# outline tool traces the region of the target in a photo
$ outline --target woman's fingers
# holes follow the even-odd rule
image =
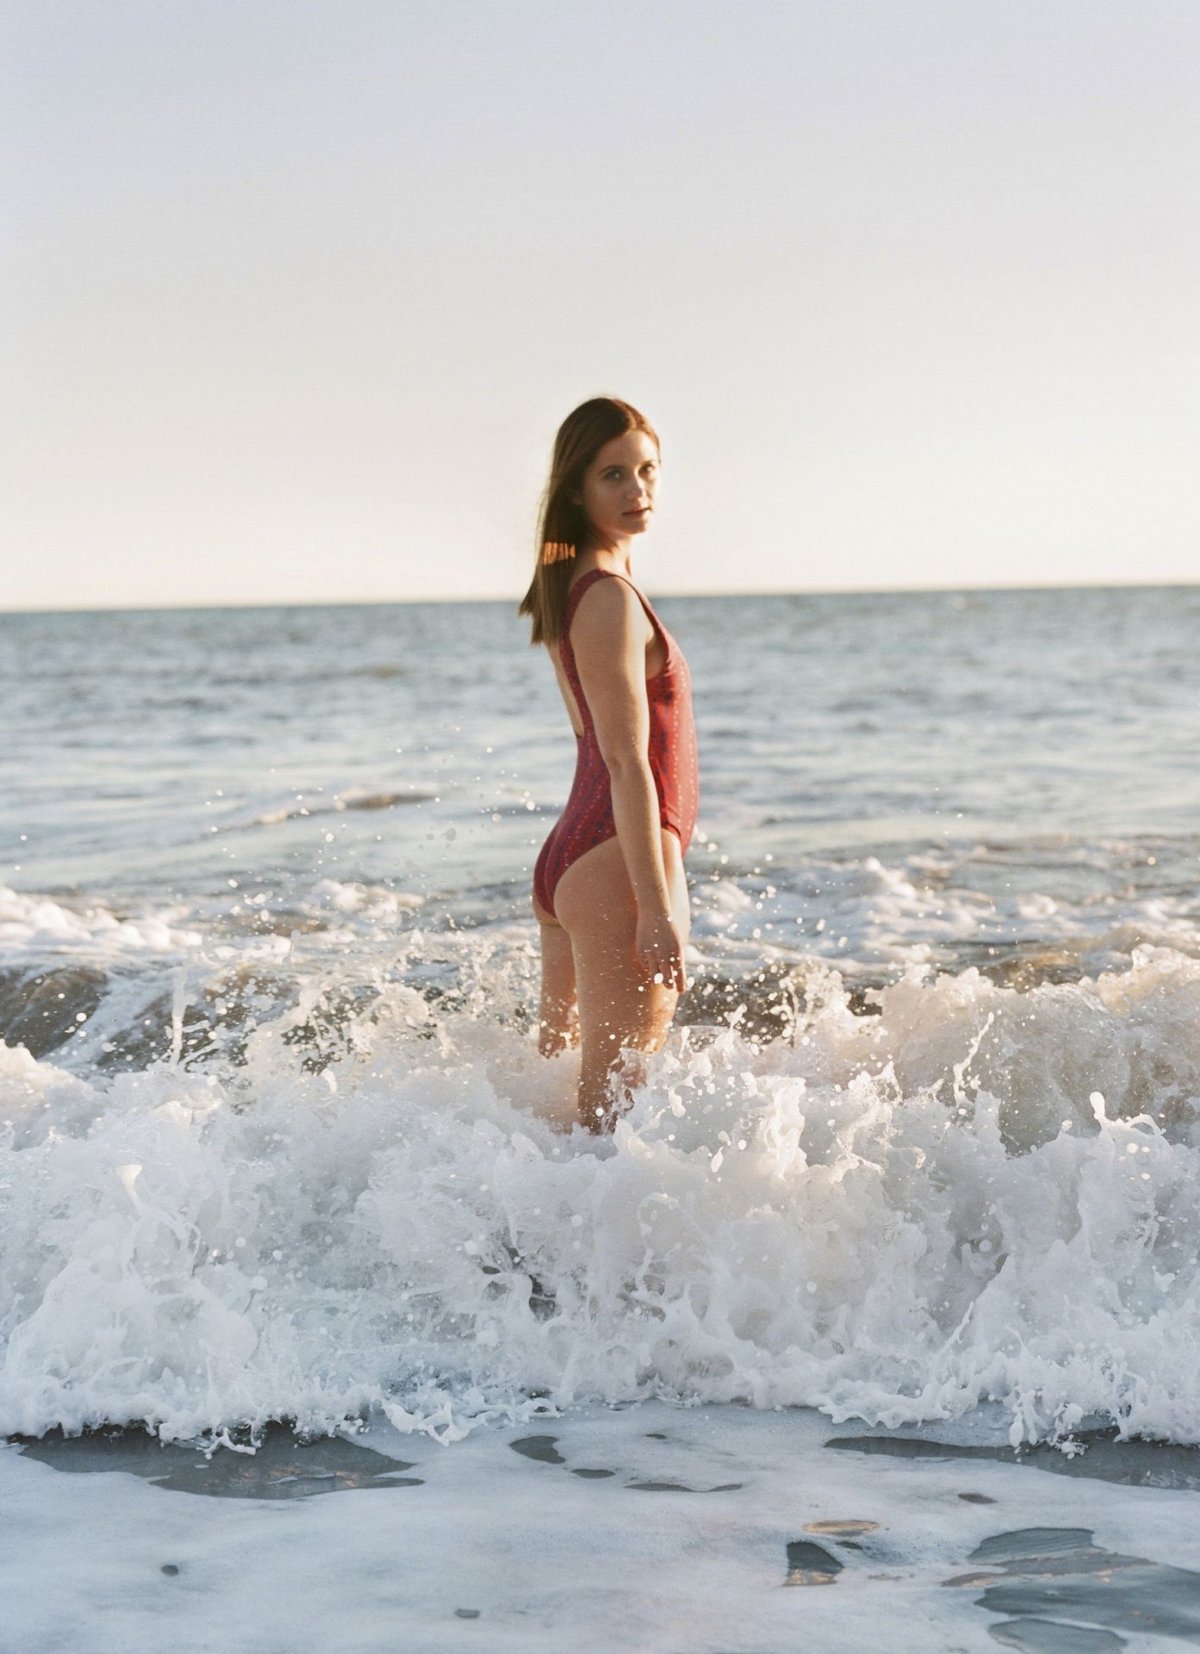
[[[683,962],[680,955],[667,952],[655,952],[651,951],[643,956],[652,979],[673,988],[680,993],[686,991],[686,978]]]
[[[686,976],[683,963],[683,940],[672,922],[667,919],[655,921],[639,928],[639,937],[634,949],[649,978],[681,993],[686,991]]]

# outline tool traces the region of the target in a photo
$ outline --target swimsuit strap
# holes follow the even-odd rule
[[[650,606],[649,602],[631,580],[615,571],[603,569],[592,569],[582,576],[568,594],[563,630],[564,636],[568,630],[579,600],[584,590],[598,578],[617,578],[630,586],[637,596],[648,616],[656,626],[660,625]]]

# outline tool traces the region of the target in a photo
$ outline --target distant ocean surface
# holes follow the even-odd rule
[[[679,1400],[809,1406],[874,1425],[960,1419],[999,1407],[1013,1441],[1060,1440],[1087,1426],[1200,1442],[1200,588],[655,599],[692,666],[701,755],[701,822],[688,862],[693,901],[692,985],[668,1044],[613,1140],[554,1133],[543,1116],[575,1059],[540,1060],[530,1025],[538,973],[529,870],[569,788],[575,743],[546,658],[506,603],[0,616],[0,1275],[0,1424],[6,1432],[145,1418],[169,1437],[280,1417],[320,1429],[369,1407],[453,1433],[574,1401]]]

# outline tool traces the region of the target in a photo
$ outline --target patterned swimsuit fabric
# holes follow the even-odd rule
[[[584,733],[578,737],[577,762],[573,785],[564,811],[541,848],[534,872],[534,894],[542,909],[554,916],[554,892],[565,871],[583,855],[616,834],[609,773],[601,754],[593,721],[581,685],[570,640],[571,623],[584,592],[600,578],[626,578],[606,570],[589,570],[570,591],[559,647],[561,664],[579,711]],[[662,825],[676,834],[686,854],[695,828],[699,798],[698,762],[689,670],[682,652],[638,588],[628,581],[666,649],[666,664],[646,683],[650,720],[648,754],[659,800],[659,818]]]

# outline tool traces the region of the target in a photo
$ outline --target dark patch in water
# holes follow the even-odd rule
[[[693,980],[677,1006],[676,1022],[696,1028],[732,1026],[748,1041],[764,1044],[783,1038],[794,1045],[799,1022],[810,1008],[805,983],[809,967],[785,961],[772,961],[746,974],[735,977],[711,970]],[[879,1016],[882,1012],[877,993],[886,984],[883,978],[846,984],[847,1008],[858,1017]]]
[[[1039,942],[992,943],[957,940],[954,944],[955,964],[958,969],[976,967],[982,975],[998,986],[1027,993],[1042,985],[1060,985],[1078,982],[1084,974],[1084,962],[1078,949],[1073,951]]]
[[[520,1254],[509,1242],[505,1241],[502,1245],[513,1271],[528,1278],[530,1289],[527,1304],[535,1319],[546,1320],[552,1317],[556,1308],[556,1300],[552,1289],[547,1289]],[[498,1266],[482,1264],[482,1273],[498,1277],[502,1273]],[[505,1290],[507,1283],[498,1282],[488,1292]]]
[[[943,1461],[965,1458],[1029,1467],[1069,1476],[1090,1477],[1124,1485],[1200,1491],[1200,1448],[1140,1440],[1119,1440],[1115,1431],[1081,1432],[1072,1440],[1085,1451],[1068,1454],[1046,1443],[1015,1450],[1005,1447],[937,1443],[918,1438],[877,1435],[832,1438],[825,1443],[828,1448]],[[967,1502],[988,1502],[985,1496],[974,1495]]]
[[[1001,1645],[1025,1651],[1029,1654],[1115,1654],[1128,1646],[1126,1640],[1111,1632],[1032,1618],[1022,1618],[1000,1623],[988,1628],[990,1636]]]
[[[351,810],[376,810],[430,802],[436,795],[423,791],[395,791],[344,796],[336,795],[330,800],[322,800],[264,811],[250,820],[231,824],[226,830],[249,830],[261,827],[272,827],[296,820],[308,820]]]
[[[731,1024],[746,1039],[764,1044],[780,1038],[794,1039],[796,1024],[804,1005],[803,988],[795,966],[773,962],[749,975],[738,978],[712,973],[692,981],[677,1007],[676,1020],[682,1025]]]
[[[10,1045],[24,1045],[34,1058],[44,1058],[79,1032],[81,1025],[77,1017],[91,1018],[107,990],[108,975],[101,969],[80,964],[44,970],[25,971],[13,970],[0,973],[0,1036]]]
[[[555,1443],[558,1438],[548,1435],[535,1435],[514,1441],[509,1444],[512,1450],[536,1462],[552,1464],[565,1464],[566,1460],[557,1450]]]
[[[667,1481],[649,1480],[626,1483],[628,1489],[640,1491],[679,1491],[693,1493],[711,1493],[737,1490],[743,1487],[743,1483],[723,1484],[709,1488],[694,1488],[686,1485]]]
[[[531,1277],[531,1291],[528,1301],[529,1308],[537,1320],[546,1320],[552,1317],[556,1306],[556,1300],[552,1292],[548,1292],[537,1279]]]
[[[269,1426],[252,1453],[218,1450],[208,1457],[199,1449],[164,1443],[146,1431],[104,1429],[69,1438],[56,1430],[40,1438],[13,1436],[8,1438],[24,1455],[66,1472],[122,1472],[137,1475],[166,1490],[221,1497],[268,1499],[288,1499],[369,1487],[402,1487],[423,1485],[423,1479],[402,1476],[400,1472],[414,1467],[334,1436],[304,1443],[283,1425]],[[163,1573],[178,1572],[174,1564],[166,1564]]]
[[[600,1479],[613,1477],[616,1473],[611,1470],[600,1468],[573,1468],[571,1474],[584,1479]]]
[[[1200,1643],[1200,1573],[1110,1551],[1096,1545],[1090,1528],[1028,1528],[990,1536],[971,1553],[969,1560],[1000,1571],[959,1576],[946,1585],[985,1586],[977,1605],[990,1611],[1013,1616],[1007,1623],[989,1628],[994,1638],[1010,1646],[1055,1654],[1060,1650],[1100,1651],[1125,1646],[1117,1631],[1152,1634]]]
[[[1006,1564],[1019,1561],[1057,1559],[1065,1556],[1078,1558],[1091,1549],[1093,1535],[1092,1530],[1081,1528],[1029,1528],[997,1534],[986,1539],[971,1553],[970,1560],[991,1564]]]
[[[843,1563],[823,1547],[811,1541],[789,1541],[786,1548],[787,1562],[787,1574],[784,1583],[789,1586],[809,1586],[833,1583],[843,1568]]]

